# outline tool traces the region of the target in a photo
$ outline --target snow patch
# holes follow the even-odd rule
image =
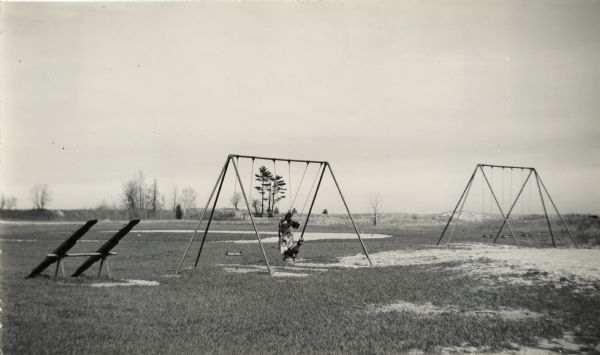
[[[141,280],[133,280],[127,279],[129,280],[122,280],[122,282],[111,282],[93,283],[89,285],[92,287],[108,287],[131,286],[158,286],[159,282],[155,281]]]
[[[453,306],[438,307],[430,303],[416,304],[404,301],[399,301],[394,303],[386,305],[372,305],[368,307],[369,311],[373,313],[402,312],[408,312],[423,315],[435,315],[453,313],[458,313],[467,316],[498,316],[504,319],[511,320],[519,320],[533,318],[538,318],[543,316],[543,314],[525,309],[501,308],[497,310],[479,309],[463,309]]]
[[[305,241],[328,240],[338,240],[357,239],[357,235],[354,233],[305,233],[304,238]],[[391,238],[391,235],[379,234],[361,234],[361,238],[364,240],[373,239],[380,239]],[[261,243],[279,243],[279,237],[269,237],[267,238],[261,238]],[[222,241],[225,242],[231,242],[240,244],[257,243],[258,241],[254,239],[249,239],[247,240],[242,240]]]
[[[481,277],[494,276],[509,282],[529,282],[522,276],[533,276],[535,279],[560,283],[566,281],[570,281],[584,285],[600,281],[600,249],[554,249],[518,248],[514,246],[502,246],[474,243],[476,244],[456,244],[444,247],[416,250],[399,250],[387,251],[369,254],[374,266],[382,267],[391,266],[428,265],[460,261],[461,265],[449,269]],[[362,253],[357,255],[338,258],[337,263],[323,264],[312,264],[299,262],[298,265],[328,268],[334,267],[353,268],[368,267],[368,261]]]

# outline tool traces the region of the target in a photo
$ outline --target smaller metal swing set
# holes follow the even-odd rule
[[[276,158],[234,154],[228,155],[206,204],[200,219],[176,269],[175,276],[180,273],[193,242],[199,233],[200,227],[206,217],[206,213],[210,211],[193,267],[197,268],[207,237],[229,166],[233,166],[235,174],[235,188],[239,187],[260,248],[269,274],[274,275],[265,251],[257,225],[251,210],[252,179],[254,175],[254,164],[256,160],[269,161],[273,163],[274,176],[277,176],[277,162],[288,162],[288,177],[290,192],[293,197],[290,201],[290,211],[294,211],[294,205],[308,169],[312,165],[317,166],[316,174],[301,211],[297,218],[301,219],[308,201],[312,194],[312,199],[301,230],[300,241],[304,241],[304,234],[309,223],[314,204],[326,170],[328,170],[338,191],[352,225],[368,262],[372,267],[372,262],[351,214],[347,203],[343,195],[339,184],[334,174],[330,163],[326,161]],[[239,159],[251,159],[250,181],[248,194],[240,176]],[[291,188],[291,166],[295,163],[306,164],[295,194]],[[229,252],[225,254],[232,256],[238,252]],[[209,208],[212,200],[212,207]]]
[[[476,175],[480,173],[482,181],[481,185],[482,209],[485,209],[485,191],[489,189],[491,195],[490,204],[490,214],[496,207],[502,219],[502,224],[493,237],[493,243],[497,242],[506,227],[517,246],[520,246],[512,226],[509,220],[514,213],[517,203],[523,195],[523,192],[529,181],[533,179],[539,193],[539,198],[553,247],[556,247],[555,235],[548,214],[545,196],[547,198],[557,215],[563,228],[567,233],[574,246],[577,247],[577,243],[549,193],[537,170],[532,167],[486,164],[477,164],[445,226],[435,246],[438,246],[446,236],[446,243],[450,243],[468,197],[472,189]],[[514,172],[521,172],[520,187],[517,191],[516,196],[513,196],[513,178]],[[494,182],[494,174],[499,169],[501,173],[501,181]],[[534,187],[528,187],[529,194],[528,199],[529,209],[531,209],[531,192]],[[505,175],[508,175],[510,192],[506,191]],[[452,221],[455,222],[450,232],[446,233]]]

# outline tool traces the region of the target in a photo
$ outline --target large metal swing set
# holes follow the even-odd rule
[[[200,229],[210,205],[213,200],[206,226],[203,232],[202,240],[194,262],[194,268],[197,268],[200,258],[222,189],[229,166],[232,165],[234,169],[236,182],[235,186],[239,186],[250,219],[269,274],[273,275],[271,267],[261,239],[261,237],[251,210],[250,199],[246,193],[246,189],[241,178],[238,163],[240,159],[252,159],[252,171],[254,167],[255,160],[272,161],[275,167],[276,162],[287,162],[289,167],[291,163],[305,163],[307,168],[309,164],[318,164],[318,183],[314,192],[311,203],[302,228],[300,239],[302,241],[304,236],[318,192],[326,170],[329,171],[333,180],[363,251],[370,265],[372,265],[370,257],[355,223],[330,163],[327,161],[296,159],[291,159],[267,157],[233,154],[229,154],[220,172],[217,180],[210,194],[199,221],[178,265],[175,275],[179,274],[190,249]],[[304,179],[304,173],[301,181]]]

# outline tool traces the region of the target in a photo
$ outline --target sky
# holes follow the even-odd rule
[[[536,167],[561,212],[600,213],[600,41],[600,1],[474,1],[377,1],[267,2],[1,3],[0,126],[0,193],[18,198],[18,208],[31,208],[30,189],[36,183],[48,184],[54,197],[49,207],[58,209],[94,207],[101,203],[120,204],[123,183],[142,172],[149,181],[155,179],[168,201],[174,185],[196,189],[199,207],[204,205],[228,153],[329,161],[352,212],[367,212],[371,196],[378,195],[383,212],[436,213],[452,210],[477,162]],[[341,212],[343,207],[328,174],[314,208]],[[290,172],[293,195],[305,166],[282,163],[275,167],[280,174]],[[230,173],[223,190],[223,207],[237,188]],[[242,161],[240,167],[247,189],[252,164]],[[303,202],[307,183],[315,176],[307,173],[297,200]],[[518,181],[522,176],[516,171],[509,174]],[[505,171],[505,190],[510,179]],[[273,171],[272,161],[263,162]]]

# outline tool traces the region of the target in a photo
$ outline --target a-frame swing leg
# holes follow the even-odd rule
[[[478,166],[489,188],[493,198],[503,218],[511,233],[511,234],[517,245],[517,247],[520,247],[519,243],[515,235],[509,222],[503,212],[500,204],[486,175],[481,166]]]
[[[465,195],[456,217],[456,221],[453,226],[449,236],[446,243],[450,243],[460,219],[463,209],[467,199],[474,180],[471,180],[471,183],[469,184]]]
[[[306,218],[306,219],[303,226],[299,240],[303,240],[304,235],[311,215],[312,209],[314,205],[316,198],[318,192],[324,175],[325,170],[325,166],[321,165],[320,166],[321,172],[320,177],[315,190]]]
[[[188,244],[186,248],[179,264],[175,273],[175,275],[178,275],[191,246],[197,234],[201,224],[203,221],[207,210],[209,206],[213,196],[219,184],[223,177],[223,175],[229,160],[229,158],[227,158],[225,163],[221,171],[212,191],[209,197],[202,214],[200,219]]]
[[[436,244],[436,246],[438,246],[443,238],[447,229],[451,222],[462,200],[466,197],[465,195],[471,184],[475,176],[477,171],[478,165],[473,172],[469,180],[458,201],[452,213],[441,234]]]
[[[194,264],[194,268],[196,268],[198,264],[201,253],[206,240],[207,234],[209,230],[215,210],[225,178],[227,170],[229,163],[229,161],[233,161],[230,156],[228,156],[218,188],[214,201],[209,218],[207,222],[207,225],[204,232],[202,241]]]
[[[556,248],[556,245],[551,225],[547,211],[545,203],[542,192],[539,181],[539,177],[536,170],[535,172],[534,170],[536,182],[538,187],[538,189],[544,213],[547,223],[551,238],[553,247]]]
[[[507,219],[509,218],[524,189],[531,175],[533,170],[529,170],[529,174],[527,176],[516,197],[509,210],[507,214]],[[505,224],[504,220],[503,222],[495,237],[495,238],[492,243],[496,243],[496,242],[500,235],[505,225]]]
[[[333,172],[331,166],[327,161],[326,164],[327,168],[328,167],[334,182],[337,188],[339,193],[347,212],[356,233],[359,241],[366,256],[371,266],[373,265],[367,250],[363,242],[359,232],[353,219],[345,199],[343,195],[339,185]]]
[[[253,217],[248,199],[243,185],[235,159],[231,159],[237,178],[248,212],[250,216],[253,227],[255,231],[258,242],[262,252],[269,274],[272,275],[272,271],[270,267],[268,259],[261,240],[260,236]]]
[[[579,247],[578,246],[574,239],[574,238],[569,229],[562,216],[559,212],[554,202],[544,184],[540,176],[538,175],[537,174],[537,178],[542,187],[546,193],[554,209],[566,230],[570,238],[574,244],[577,249]]]

